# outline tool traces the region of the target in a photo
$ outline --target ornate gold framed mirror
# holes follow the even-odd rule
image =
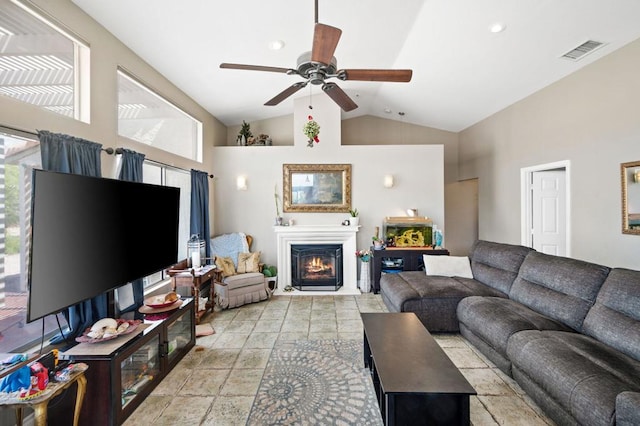
[[[351,164],[283,164],[283,187],[284,212],[348,212],[351,204]]]
[[[621,163],[621,178],[622,200],[622,233],[640,235],[640,161]]]

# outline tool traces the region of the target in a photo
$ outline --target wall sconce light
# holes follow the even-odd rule
[[[640,183],[640,169],[638,170],[636,170],[633,175],[634,181],[636,183]]]
[[[385,175],[384,177],[383,184],[385,188],[392,188],[394,185],[394,179],[393,175]]]
[[[237,190],[242,191],[246,191],[247,189],[247,180],[246,176],[242,175],[239,175],[236,180]]]

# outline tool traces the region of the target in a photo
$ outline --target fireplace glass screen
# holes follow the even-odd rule
[[[336,291],[342,286],[343,275],[342,270],[342,244],[306,244],[304,245],[292,245],[291,250],[292,286],[300,290],[308,290],[325,291],[329,290]]]

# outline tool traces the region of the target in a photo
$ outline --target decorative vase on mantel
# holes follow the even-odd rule
[[[357,216],[353,217],[350,217],[348,218],[350,226],[356,226],[356,228],[359,224],[359,217]]]

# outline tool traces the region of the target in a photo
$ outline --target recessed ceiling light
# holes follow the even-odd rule
[[[493,33],[498,33],[502,32],[506,29],[506,25],[500,22],[497,22],[489,26],[489,31]]]
[[[268,48],[272,50],[278,50],[282,49],[285,45],[284,41],[280,40],[275,40],[270,42],[269,41]]]

